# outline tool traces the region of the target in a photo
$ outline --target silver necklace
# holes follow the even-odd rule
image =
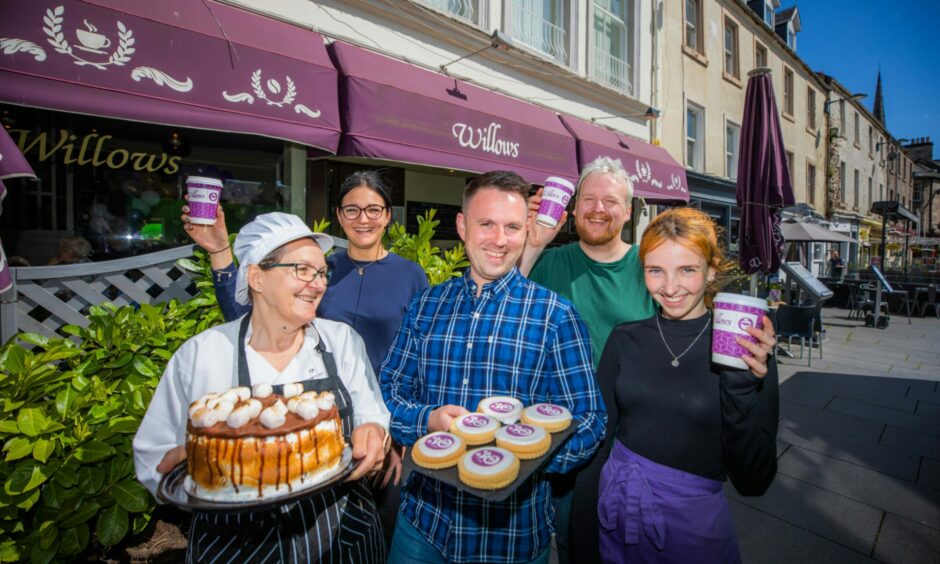
[[[664,345],[669,353],[673,358],[670,364],[674,367],[679,367],[679,359],[687,353],[695,344],[708,328],[710,324],[710,312],[707,312],[706,317],[706,322],[703,328],[692,342],[683,352],[678,355],[675,355],[669,346],[662,331],[659,319],[660,315],[658,312],[656,315],[656,321],[658,330]]]
[[[352,259],[347,253],[347,257],[350,261],[357,269],[359,275],[363,276],[365,269],[382,259],[378,259],[364,263],[360,263]]]

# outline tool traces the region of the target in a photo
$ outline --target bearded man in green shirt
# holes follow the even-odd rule
[[[528,239],[519,265],[521,272],[531,280],[569,299],[573,304],[588,328],[595,369],[612,328],[621,323],[648,318],[655,314],[654,303],[646,289],[643,270],[638,255],[639,248],[622,240],[621,233],[632,212],[633,185],[620,161],[605,157],[598,157],[583,170],[577,186],[574,212],[575,224],[580,240],[563,246],[545,250],[566,222],[567,212],[561,217],[557,227],[550,228],[537,224],[534,220],[541,198],[541,191],[529,199],[530,218]],[[552,481],[553,500],[556,511],[556,542],[560,564],[569,564],[571,560],[571,541],[591,543],[593,539],[580,539],[568,532],[575,487],[575,474],[569,474]],[[593,487],[592,495],[578,496],[593,502],[596,513],[597,485],[582,484],[579,480],[577,489]],[[584,510],[592,510],[589,501]]]
[[[632,212],[632,184],[620,161],[600,156],[584,168],[578,183],[574,211],[575,225],[581,240],[545,251],[566,220],[566,213],[555,228],[548,228],[531,221],[527,243],[520,264],[520,271],[531,280],[569,299],[574,305],[588,327],[596,367],[608,337],[614,327],[620,323],[650,318],[655,311],[652,299],[646,290],[643,271],[638,256],[638,248],[622,240],[621,233]],[[540,192],[529,200],[530,211],[537,210],[541,197]]]

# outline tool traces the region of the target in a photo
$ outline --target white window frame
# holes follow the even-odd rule
[[[739,158],[740,132],[741,129],[739,125],[727,119],[725,125],[725,157],[726,177],[732,180],[736,180]],[[729,132],[732,138],[729,144]]]
[[[764,13],[762,19],[766,25],[768,25],[771,30],[773,30],[775,26],[775,14],[772,3],[768,0],[764,0]]]
[[[740,73],[740,55],[739,42],[740,28],[738,24],[729,17],[724,17],[723,34],[723,58],[724,72],[728,75],[739,79]],[[728,40],[728,36],[729,30],[731,33],[731,44],[729,49]]]
[[[787,67],[784,67],[784,77],[783,81],[784,97],[784,105],[783,112],[793,118],[794,110],[794,93],[795,83],[793,71]]]
[[[597,5],[599,0],[593,0],[590,4],[590,19],[589,32],[591,48],[590,53],[590,76],[596,80],[630,96],[636,96],[637,74],[638,61],[637,56],[638,48],[637,39],[639,34],[637,0],[622,0],[625,10],[622,21],[625,31],[625,36],[623,41],[625,52],[616,54],[604,52],[604,56],[619,59],[626,67],[622,83],[610,71],[606,72],[601,62],[598,49],[599,39],[597,35],[595,23],[600,13],[618,21],[622,18]]]
[[[705,108],[687,100],[686,105],[685,121],[686,141],[686,166],[697,171],[704,171],[705,157],[704,123],[705,119]],[[688,117],[691,111],[696,117],[695,130],[695,137],[689,137],[689,128]],[[693,149],[689,149],[691,143]]]
[[[786,44],[794,51],[796,51],[796,33],[793,27],[792,21],[787,24],[787,39]]]
[[[854,116],[854,142],[856,146],[860,146],[860,116],[858,112],[859,111],[855,111]]]
[[[704,55],[704,27],[703,23],[704,15],[703,0],[683,0],[683,45],[703,55]],[[691,2],[695,8],[695,23],[690,25],[688,14],[688,6]],[[695,40],[690,45],[689,38],[689,28],[692,28]]]
[[[532,14],[534,19],[521,21],[514,13],[518,10],[528,12],[530,8],[526,6],[527,0],[505,0],[503,4],[505,28],[516,43],[524,48],[540,55],[562,66],[573,67],[575,59],[574,52],[576,30],[572,24],[571,9],[571,0],[558,0],[560,11],[557,23],[543,19],[539,14]],[[546,49],[539,45],[534,44],[526,36],[525,27],[536,25],[535,18],[547,23],[554,27],[561,29],[565,36],[555,45],[551,45]],[[552,52],[552,48],[559,50],[561,52]]]

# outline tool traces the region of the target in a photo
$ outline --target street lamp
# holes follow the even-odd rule
[[[829,115],[830,111],[830,107],[833,103],[840,102],[847,100],[860,100],[868,96],[864,93],[856,93],[849,96],[833,100],[826,100],[824,103],[824,113]]]
[[[509,50],[513,45],[512,39],[498,30],[495,30],[490,36],[491,40],[489,44],[479,49],[443,64],[439,66],[440,71],[446,73],[447,67],[462,60],[480,53],[488,49],[495,48],[505,50]]]
[[[883,145],[893,143],[895,147],[886,157],[887,160],[899,160],[899,150],[900,144],[909,141],[908,139],[896,139],[890,138],[886,141],[880,141],[876,143],[876,151],[880,152]],[[883,271],[887,269],[886,229],[887,213],[883,213],[882,218],[881,255],[882,266]],[[898,177],[900,162],[894,163],[894,175],[895,179],[894,188],[891,199],[895,201],[899,201]]]
[[[632,118],[641,117],[648,121],[652,121],[658,119],[661,114],[661,110],[649,106],[644,113],[639,114],[617,115],[608,116],[592,117],[590,121],[595,122],[599,120],[619,118]]]

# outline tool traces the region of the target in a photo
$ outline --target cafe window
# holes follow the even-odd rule
[[[289,209],[290,189],[282,183],[283,142],[254,136],[188,129],[21,107],[0,105],[4,116],[4,125],[38,175],[38,180],[15,179],[6,181],[7,193],[0,218],[0,233],[8,256],[22,256],[34,266],[46,265],[56,254],[60,240],[80,236],[91,244],[93,262],[141,254],[191,243],[180,219],[186,177],[191,175],[217,178],[223,181],[221,199],[229,231],[233,233],[260,213]]]

